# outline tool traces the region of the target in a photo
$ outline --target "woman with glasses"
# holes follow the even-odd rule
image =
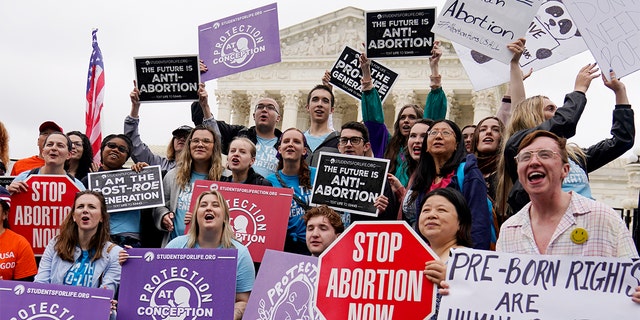
[[[449,120],[440,120],[435,122],[428,131],[426,139],[422,146],[420,159],[412,185],[408,188],[402,204],[403,217],[410,225],[415,226],[420,210],[419,204],[423,202],[426,193],[436,189],[450,187],[461,192],[471,209],[472,221],[471,235],[475,249],[489,249],[492,240],[491,233],[491,225],[492,219],[487,200],[487,190],[482,172],[478,169],[476,157],[472,154],[467,154],[460,128],[453,122]]]
[[[221,146],[219,138],[211,128],[203,125],[199,125],[191,131],[186,141],[185,152],[181,153],[178,159],[178,166],[168,172],[163,179],[165,201],[166,205],[155,209],[153,214],[156,226],[160,230],[165,231],[162,247],[166,245],[168,241],[184,234],[187,221],[185,220],[189,207],[195,180],[210,180],[219,181],[223,171],[221,152]]]
[[[78,131],[72,131],[67,133],[67,135],[71,141],[73,146],[70,159],[67,162],[65,166],[69,174],[80,180],[82,180],[93,168],[93,150],[90,141],[86,135]]]

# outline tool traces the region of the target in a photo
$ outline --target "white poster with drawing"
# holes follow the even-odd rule
[[[640,0],[610,1],[564,0],[566,7],[580,30],[583,38],[597,62],[600,69],[609,78],[607,70],[612,69],[616,72],[618,79],[640,69]]]
[[[565,60],[588,49],[578,29],[568,13],[563,2],[559,0],[546,0],[541,5],[535,17],[528,27],[526,34],[526,47],[519,63],[525,73],[532,68],[535,72]],[[478,91],[498,85],[509,81],[509,66],[481,53],[458,44],[453,44],[456,52],[473,85],[474,90]]]
[[[504,63],[508,63],[512,56],[506,45],[524,36],[530,21],[532,21],[543,0],[485,0],[481,1],[471,0],[448,0],[438,16],[432,31],[440,36],[461,44]]]

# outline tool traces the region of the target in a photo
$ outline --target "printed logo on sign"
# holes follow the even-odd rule
[[[252,243],[265,243],[267,230],[266,223],[264,223],[265,217],[261,212],[261,208],[259,208],[257,204],[245,199],[234,198],[226,200],[229,207],[231,219],[231,225],[237,240],[247,247]]]
[[[219,187],[218,184],[212,183],[214,184],[211,184],[209,188],[210,188],[211,191],[217,191]]]
[[[172,267],[170,268],[161,270],[157,273],[151,276],[144,286],[144,292],[139,296],[139,301],[148,303],[148,306],[142,306],[137,308],[136,313],[139,316],[151,316],[154,320],[175,319],[194,319],[202,317],[212,318],[214,311],[212,307],[207,307],[202,305],[213,302],[209,282],[198,272],[185,267]]]
[[[147,262],[151,262],[153,261],[155,257],[153,252],[146,252],[144,255],[144,260]]]
[[[264,40],[261,31],[249,24],[242,24],[230,28],[220,37],[215,45],[213,63],[214,65],[222,63],[230,68],[239,68],[244,66],[252,60],[256,54],[266,51],[266,46],[261,44]]]
[[[68,320],[71,319],[75,319],[76,315],[75,315],[67,308],[56,303],[42,302],[38,304],[30,304],[27,308],[19,309],[15,315],[9,319],[11,320],[34,319]],[[19,286],[18,286],[13,290],[15,291]],[[24,287],[21,288],[24,290]]]
[[[314,307],[314,286],[317,276],[318,270],[315,264],[307,262],[302,262],[288,269],[284,276],[275,283],[273,287],[268,289],[267,293],[268,299],[260,299],[258,311],[260,316],[259,320],[300,319],[308,319],[312,320],[320,318]]]
[[[16,285],[13,290],[14,294],[18,296],[23,294],[25,291],[25,287],[22,285]]]

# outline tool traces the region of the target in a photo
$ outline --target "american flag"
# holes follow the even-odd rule
[[[86,127],[86,133],[91,143],[94,155],[94,162],[100,163],[100,146],[102,138],[101,123],[101,111],[103,106],[104,96],[104,68],[102,55],[97,40],[97,29],[92,30],[92,46],[93,48],[90,61],[87,79],[86,98],[87,101],[85,119]]]

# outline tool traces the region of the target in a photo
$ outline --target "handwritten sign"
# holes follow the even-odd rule
[[[360,53],[353,49],[347,46],[343,51],[331,70],[331,76],[330,83],[360,101],[362,93],[362,86],[360,81],[362,76],[359,59]],[[381,101],[385,100],[390,90],[397,78],[398,74],[375,61],[371,59],[371,75],[373,83],[379,94]]]
[[[199,62],[198,56],[194,55],[188,56],[139,57],[134,59],[138,88],[140,91],[139,97],[141,102],[182,101],[186,100],[190,101],[199,99],[197,92],[200,81]]]
[[[228,75],[279,62],[281,61],[280,40],[279,34],[277,3],[261,7],[208,23],[198,26],[199,50],[200,56],[208,67],[208,71],[202,75],[203,81],[207,81]]]
[[[640,281],[640,261],[634,262],[630,259],[574,256],[542,256],[522,255],[467,249],[456,249],[448,262],[447,279],[450,285],[450,294],[442,299],[438,318],[446,319],[637,319],[639,305],[631,301],[630,296]]]
[[[581,34],[599,66],[605,76],[609,79],[608,69],[613,69],[619,78],[640,69],[640,26],[638,22],[640,18],[639,2],[633,0],[621,1],[588,1],[564,0],[565,5],[579,29]]]
[[[378,212],[374,204],[375,199],[383,193],[390,160],[374,158],[321,152],[320,155],[313,187],[313,191],[310,204],[324,204],[336,210],[371,216],[377,216]]]
[[[538,10],[542,0],[517,0],[513,1],[497,0],[476,1],[472,0],[448,0],[440,13],[432,31],[437,34],[452,41],[463,45],[504,63],[511,61],[512,53],[506,48],[508,44],[525,35],[526,30]]]
[[[139,173],[129,169],[96,172],[88,174],[89,189],[101,192],[104,196],[108,211],[113,212],[156,207],[164,205],[164,198],[162,176],[160,166],[150,166],[145,168]]]
[[[371,11],[365,13],[366,37],[366,48],[367,56],[371,58],[386,58],[430,56],[433,45],[433,40],[434,36],[431,30],[435,21],[436,12],[435,8],[420,8],[416,9],[385,11]]]

